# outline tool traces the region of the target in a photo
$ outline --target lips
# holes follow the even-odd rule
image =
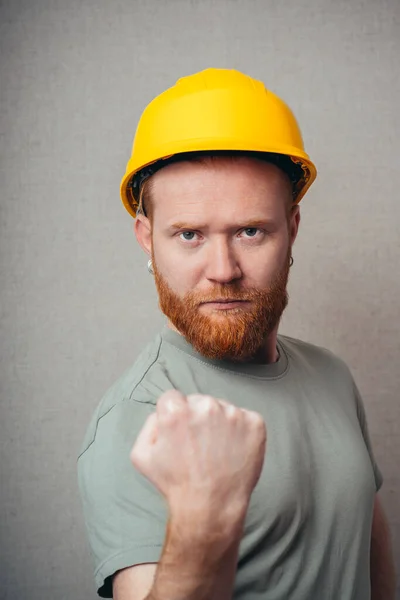
[[[221,298],[216,298],[218,299],[214,299],[202,302],[203,303],[225,303],[223,304],[229,303],[244,302],[248,300],[244,299],[228,298],[227,299]]]
[[[243,300],[229,299],[217,299],[210,302],[217,303],[226,303],[239,302]]]
[[[213,308],[216,310],[222,309],[227,310],[235,308],[237,309],[241,305],[248,304],[248,301],[240,300],[226,299],[220,300],[221,299],[217,300],[208,301],[200,303],[200,306],[205,306]]]

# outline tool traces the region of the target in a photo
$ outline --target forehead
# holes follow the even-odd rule
[[[228,158],[224,157],[209,157],[200,161],[184,161],[169,165],[156,173],[152,179],[151,194],[155,219],[166,219],[183,214],[215,219],[218,215],[222,217],[231,218],[247,216],[257,218],[286,215],[286,208],[292,197],[290,181],[286,174],[276,166],[258,159],[243,157]]]

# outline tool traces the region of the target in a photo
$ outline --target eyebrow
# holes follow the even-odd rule
[[[236,225],[231,228],[253,228],[266,226],[274,224],[274,219],[254,219],[247,221],[243,221],[241,225]],[[200,230],[207,229],[209,225],[198,223],[199,224],[191,223],[183,222],[176,222],[168,226],[168,230],[178,230],[182,229],[193,230]]]
[[[207,225],[203,224],[191,224],[183,222],[177,222],[168,226],[168,230],[173,230],[186,229],[190,230],[199,229],[205,229]]]

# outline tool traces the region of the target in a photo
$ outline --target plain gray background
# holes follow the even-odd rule
[[[119,184],[128,159],[136,123],[146,103],[182,76],[210,66],[237,68],[261,80],[290,104],[300,123],[308,151],[319,169],[318,179],[302,202],[302,221],[290,283],[290,303],[280,331],[330,348],[349,362],[364,397],[375,453],[386,480],[381,493],[391,524],[398,569],[400,564],[400,407],[400,280],[399,173],[400,99],[400,2],[396,0],[202,0],[97,0],[8,0],[1,2],[1,401],[1,598],[5,600],[93,599],[97,598],[76,481],[76,458],[91,414],[109,385],[128,367],[164,321],[158,311],[153,281],[132,233],[132,220],[119,201]]]

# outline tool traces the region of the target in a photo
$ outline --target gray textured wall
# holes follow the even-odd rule
[[[6,0],[1,3],[1,303],[1,598],[9,600],[67,600],[96,597],[77,488],[75,460],[89,419],[106,388],[128,367],[162,323],[145,260],[134,240],[131,220],[119,201],[119,182],[127,161],[136,122],[146,102],[181,76],[209,66],[236,67],[258,78],[289,102],[301,123],[308,151],[319,168],[319,178],[303,202],[302,221],[290,286],[291,300],[281,331],[331,348],[348,361],[364,395],[375,451],[385,477],[382,495],[391,523],[398,567],[400,563],[400,402],[399,160],[400,110],[400,3],[396,0],[277,0],[115,0]]]

